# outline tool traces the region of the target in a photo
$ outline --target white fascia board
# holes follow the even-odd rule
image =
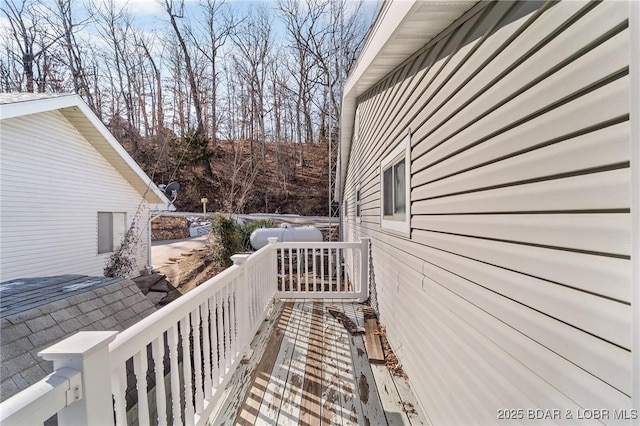
[[[77,106],[79,96],[72,94],[66,95],[20,100],[10,103],[0,104],[0,119],[6,119],[33,114],[59,109],[68,107]]]
[[[399,28],[411,10],[417,2],[417,0],[405,0],[401,1],[396,1],[386,2],[380,12],[362,51],[358,58],[354,69],[345,82],[344,93],[346,95],[352,92],[357,84],[361,79],[372,64],[383,50],[394,34]]]

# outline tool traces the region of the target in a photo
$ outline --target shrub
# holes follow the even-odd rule
[[[263,219],[247,222],[243,225],[239,225],[229,216],[221,214],[215,214],[212,219],[212,227],[209,239],[210,252],[212,260],[221,266],[229,266],[233,263],[230,259],[232,255],[242,252],[251,251],[250,237],[252,232],[258,228],[271,227],[277,226],[273,221],[267,219]]]
[[[242,237],[234,220],[227,216],[220,214],[215,214],[211,221],[212,227],[209,235],[209,239],[211,254],[213,261],[222,266],[229,266],[233,263],[230,258],[232,255],[242,251]]]
[[[275,222],[269,219],[258,219],[260,220],[246,222],[244,225],[239,226],[240,231],[242,238],[242,246],[244,251],[252,251],[253,249],[250,242],[250,237],[253,232],[257,229],[264,228],[272,228],[277,226]]]

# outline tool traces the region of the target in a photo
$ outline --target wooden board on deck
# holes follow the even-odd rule
[[[337,425],[341,426],[399,424],[423,425],[429,423],[421,413],[407,383],[399,382],[382,366],[371,365],[368,359],[364,335],[351,335],[325,308],[325,302],[354,321],[357,326],[365,328],[365,315],[357,304],[345,301],[313,301],[308,299],[278,304],[279,312],[261,327],[261,331],[252,342],[258,345],[248,364],[241,364],[229,386],[224,391],[226,402],[211,423],[215,425]]]
[[[372,316],[365,316],[365,337],[368,356],[370,362],[376,364],[382,364],[385,362],[384,351],[383,351],[380,339],[377,319]]]
[[[350,337],[350,346],[353,369],[353,374],[355,385],[354,393],[357,399],[356,411],[360,420],[359,424],[382,425],[387,424],[387,422],[371,367],[371,365],[367,359],[365,343],[362,334]],[[346,314],[354,318],[359,326],[364,326],[364,318],[361,311],[357,312],[353,304],[345,302],[343,308]]]

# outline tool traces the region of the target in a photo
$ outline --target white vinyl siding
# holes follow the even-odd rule
[[[629,100],[629,51],[628,4],[624,2],[564,2],[480,2],[464,21],[457,22],[358,99],[358,137],[352,145],[344,191],[353,191],[357,184],[361,193],[361,223],[345,223],[347,238],[371,237],[375,295],[382,322],[426,413],[434,424],[494,424],[498,408],[561,408],[575,415],[579,408],[624,409],[631,408],[632,372],[631,203]],[[410,182],[411,229],[410,237],[385,231],[380,163],[411,127]]]
[[[0,240],[0,249],[2,253],[1,280],[64,274],[81,274],[101,276],[109,253],[97,254],[98,225],[97,212],[126,212],[129,227],[141,202],[141,196],[63,116],[60,112],[52,111],[2,120],[2,141],[1,172],[2,198]],[[141,235],[138,250],[136,269],[142,269],[148,261],[146,230],[148,212],[144,202],[138,225]]]

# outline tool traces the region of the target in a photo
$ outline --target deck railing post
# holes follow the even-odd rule
[[[360,286],[359,291],[360,295],[359,297],[360,301],[364,301],[368,297],[369,283],[369,266],[369,250],[370,238],[361,238],[360,257]]]
[[[62,426],[81,425],[113,425],[114,417],[111,389],[111,373],[108,344],[114,340],[118,332],[114,331],[87,331],[78,333],[42,351],[38,355],[44,359],[53,362],[53,369],[72,368],[82,373],[81,389],[73,389],[67,392],[67,407],[58,412],[58,425]]]
[[[270,294],[275,294],[278,290],[278,277],[277,266],[278,258],[277,247],[278,237],[268,237],[267,239],[270,247],[272,248],[271,259],[270,264],[271,266],[270,271],[270,275],[267,282],[271,284],[273,287],[270,292]]]
[[[249,337],[250,320],[249,318],[251,291],[247,271],[247,267],[245,263],[250,256],[249,254],[237,254],[230,256],[233,263],[241,269],[241,277],[240,282],[237,288],[237,302],[236,311],[239,334],[238,339],[240,343],[237,347],[238,351],[243,352],[250,342]]]

